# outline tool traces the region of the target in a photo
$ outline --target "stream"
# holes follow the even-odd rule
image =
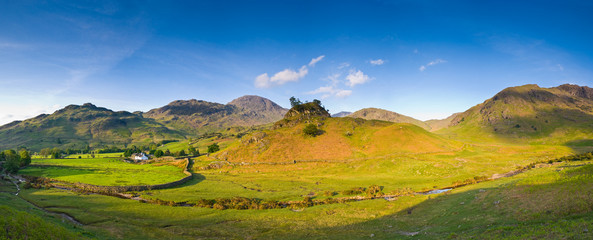
[[[11,181],[15,186],[17,190],[17,191],[14,196],[17,196],[22,200],[32,205],[48,214],[53,215],[57,215],[63,218],[62,222],[65,219],[76,225],[80,226],[84,225],[83,224],[71,216],[65,213],[55,212],[46,209],[42,207],[37,205],[34,203],[27,200],[20,196],[19,195],[21,189],[20,188],[17,182],[13,181],[13,179],[15,179],[19,182],[24,182],[26,181],[22,178],[18,177],[7,174],[6,177],[7,175],[10,179],[10,183]]]

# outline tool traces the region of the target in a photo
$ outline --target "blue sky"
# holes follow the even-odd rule
[[[69,104],[82,104],[88,102],[115,110],[146,111],[179,99],[196,99],[225,103],[243,95],[259,95],[270,99],[285,107],[289,106],[288,98],[294,96],[304,100],[320,99],[331,112],[352,111],[367,107],[383,108],[420,119],[443,118],[482,102],[504,88],[531,83],[546,87],[568,83],[593,86],[593,3],[586,1],[245,1],[18,1],[0,0],[0,124],[36,116],[41,113],[50,113]]]

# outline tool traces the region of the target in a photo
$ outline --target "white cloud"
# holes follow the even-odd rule
[[[308,66],[312,67],[315,66],[316,63],[322,60],[325,56],[326,55],[322,55],[316,58],[314,58],[309,62]]]
[[[306,65],[303,65],[298,71],[288,68],[281,71],[275,74],[271,77],[266,73],[261,74],[257,76],[254,82],[256,88],[267,88],[271,87],[275,85],[282,85],[288,82],[295,82],[299,80],[307,75],[309,70]],[[308,65],[312,67],[318,62],[322,60],[326,56],[322,54],[320,57],[314,58],[310,61]]]
[[[358,71],[351,70],[349,74],[346,77],[347,83],[345,84],[351,87],[352,87],[358,84],[362,84],[367,82],[372,79],[367,75],[365,75],[362,71],[358,70]]]
[[[257,76],[254,83],[256,88],[267,88],[271,87],[275,85],[282,85],[288,82],[295,82],[302,78],[308,74],[308,68],[304,65],[297,71],[290,69],[286,69],[275,74],[270,78],[266,72]]]
[[[323,79],[325,81],[326,81],[330,82],[332,86],[336,86],[340,81],[339,79],[341,75],[340,73],[334,73],[336,74],[332,74]]]
[[[352,90],[338,90],[335,94],[335,96],[339,97],[343,97],[350,96],[352,94]]]
[[[420,67],[419,70],[422,71],[426,70],[427,67],[442,63],[446,63],[447,61],[441,59],[437,59],[433,61],[432,61],[427,64]]]
[[[385,61],[381,59],[376,59],[378,60],[370,60],[370,63],[373,65],[381,65],[385,63]]]
[[[352,94],[352,90],[337,89],[333,86],[323,86],[325,87],[320,87],[317,89],[306,93],[312,95],[319,94],[323,94],[320,99],[324,99],[333,96],[341,98],[346,97]]]
[[[284,83],[290,82],[297,81],[301,78],[302,78],[308,74],[308,70],[306,66],[302,66],[299,70],[298,72],[294,70],[290,69],[286,69],[282,71],[277,73],[273,76],[270,79],[270,81],[279,85],[286,84]]]
[[[265,73],[256,77],[255,84],[256,87],[259,88],[267,88],[271,86],[270,79],[267,73]]]

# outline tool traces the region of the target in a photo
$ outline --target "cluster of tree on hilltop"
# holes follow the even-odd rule
[[[291,109],[293,109],[300,112],[307,110],[313,110],[319,107],[328,112],[330,111],[327,109],[322,105],[320,100],[316,99],[315,99],[310,103],[307,101],[303,102],[299,99],[292,96],[289,100],[291,104]]]

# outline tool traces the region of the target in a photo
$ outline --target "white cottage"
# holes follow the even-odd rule
[[[148,157],[143,153],[135,153],[131,155],[131,158],[134,160],[148,160]]]

